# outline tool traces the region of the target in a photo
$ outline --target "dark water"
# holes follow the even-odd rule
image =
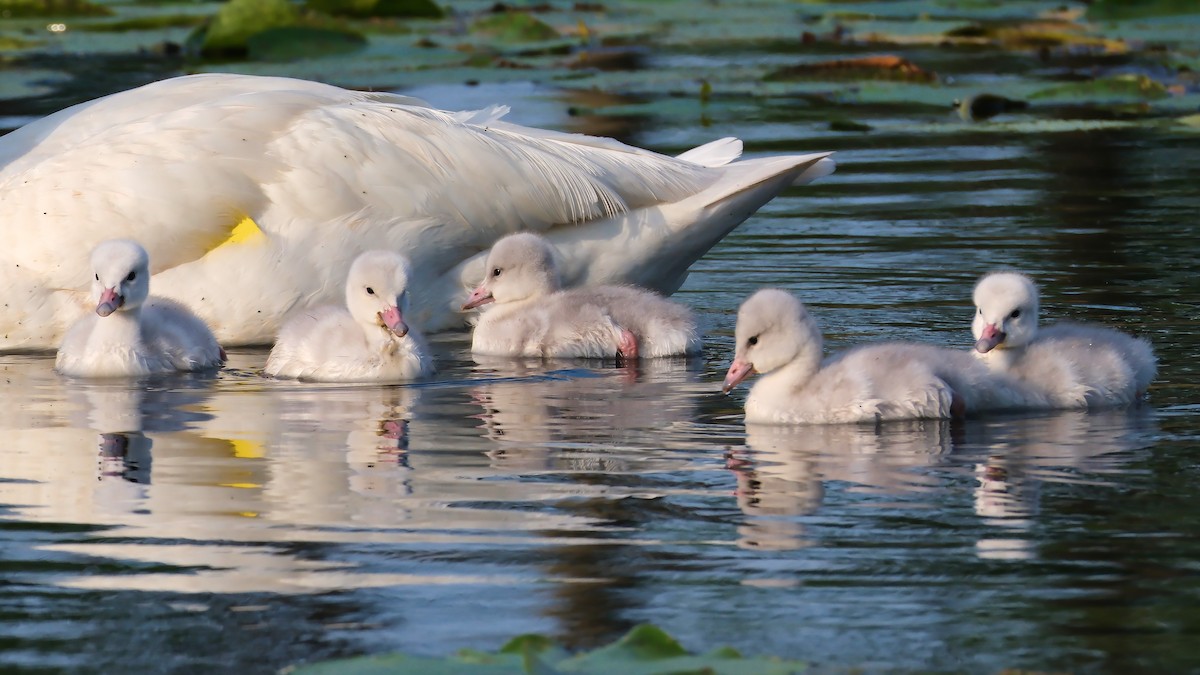
[[[639,622],[655,622],[695,651],[726,643],[746,652],[795,657],[836,672],[852,668],[989,672],[1010,668],[1088,672],[1181,672],[1200,668],[1200,491],[1200,401],[1193,358],[1200,346],[1200,284],[1195,280],[1200,136],[1151,127],[1074,130],[965,124],[941,112],[919,111],[867,134],[830,132],[794,100],[764,100],[718,116],[648,115],[583,121],[562,116],[569,101],[525,87],[530,121],[571,128],[594,123],[637,144],[672,153],[725,134],[746,137],[750,154],[837,149],[840,171],[818,185],[788,190],[698,263],[679,297],[705,317],[711,334],[702,358],[623,369],[592,364],[474,363],[463,335],[438,340],[441,373],[432,383],[408,387],[299,386],[260,379],[266,351],[238,350],[219,377],[154,380],[130,385],[78,383],[54,375],[51,356],[0,356],[5,401],[0,414],[0,669],[88,672],[269,672],[300,661],[391,650],[440,656],[462,647],[494,648],[515,634],[538,630],[581,649],[609,641]],[[913,339],[968,347],[971,283],[996,266],[1023,269],[1043,284],[1044,316],[1103,322],[1150,338],[1162,362],[1149,405],[1123,412],[1044,414],[947,423],[795,428],[745,427],[739,413],[744,392],[720,396],[737,304],[763,284],[791,288],[815,309],[834,349],[870,340]]]

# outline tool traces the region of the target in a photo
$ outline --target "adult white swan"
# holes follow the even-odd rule
[[[413,324],[427,331],[462,325],[458,307],[482,274],[483,254],[499,236],[521,230],[541,231],[560,250],[565,284],[632,283],[671,293],[685,280],[688,267],[733,228],[790,184],[803,184],[833,171],[826,153],[739,160],[741,142],[725,138],[672,158],[600,138],[527,128],[500,121],[504,108],[459,113],[443,112],[393,94],[361,93],[301,80],[208,73],[171,79],[68,108],[0,138],[0,286],[7,296],[0,312],[0,350],[54,348],[69,322],[86,310],[87,289],[74,272],[86,268],[87,252],[101,240],[124,236],[142,242],[154,263],[154,289],[195,309],[224,344],[268,343],[289,311],[336,301],[350,264],[361,251],[379,248],[401,251],[413,261],[415,282],[423,291],[412,309]]]

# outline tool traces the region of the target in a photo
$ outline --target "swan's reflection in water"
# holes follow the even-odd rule
[[[479,430],[488,442],[486,453],[495,476],[518,477],[528,499],[542,499],[546,507],[570,514],[590,524],[587,532],[546,532],[536,558],[549,579],[588,579],[590,583],[556,583],[543,594],[550,602],[539,611],[554,619],[572,645],[591,645],[632,628],[631,616],[645,609],[655,571],[647,551],[664,545],[652,539],[675,535],[690,541],[700,536],[693,530],[650,521],[674,503],[724,499],[724,491],[700,489],[686,471],[698,453],[696,402],[713,391],[712,385],[701,382],[696,361],[658,359],[620,368],[589,371],[569,366],[547,372],[547,363],[476,358],[476,375],[487,379],[471,387],[470,396],[478,407]]]
[[[976,457],[973,467],[976,484],[973,495],[975,512],[987,525],[1008,530],[1011,536],[994,531],[976,542],[979,557],[991,559],[1025,560],[1036,556],[1029,538],[1023,534],[1035,525],[1041,515],[1041,493],[1047,483],[1065,483],[1100,486],[1104,484],[1104,474],[1122,472],[1136,450],[1151,445],[1155,430],[1153,412],[1148,406],[1125,409],[1096,411],[1066,411],[1044,416],[988,422],[969,426],[962,445],[963,453],[972,452]]]
[[[797,517],[814,513],[824,500],[826,482],[837,481],[847,483],[851,491],[867,491],[894,494],[930,489],[930,480],[914,469],[931,466],[950,450],[950,426],[947,422],[930,420],[885,425],[879,428],[867,425],[819,425],[797,426],[746,424],[748,453],[729,453],[727,465],[738,479],[737,502],[747,519],[739,527],[739,545],[749,548],[787,549],[806,545],[802,525]]]
[[[961,476],[969,468],[972,511],[984,525],[976,546],[979,557],[999,559],[1026,559],[1036,555],[1025,533],[1039,520],[1041,492],[1046,483],[1103,484],[1103,474],[1123,470],[1131,451],[1153,443],[1153,413],[1146,408],[1091,412],[1070,411],[1039,416],[971,420],[964,424],[941,421],[918,421],[874,427],[867,425],[786,426],[746,425],[748,450],[729,452],[726,465],[738,477],[737,502],[746,519],[739,527],[739,545],[750,548],[789,549],[808,545],[802,521],[822,507],[829,484],[846,483],[846,492],[870,495],[877,506],[881,494],[912,504],[928,500],[938,509],[958,509],[953,481],[947,483],[947,476]]]
[[[393,526],[412,515],[402,499],[413,494],[412,473],[408,455],[410,421],[413,408],[420,399],[420,389],[409,387],[328,387],[298,385],[273,387],[270,394],[275,410],[267,443],[271,456],[269,481],[263,487],[263,499],[270,504],[271,517],[285,522],[330,525]]]
[[[476,416],[484,435],[493,442],[487,452],[495,468],[511,472],[572,472],[617,473],[650,471],[664,459],[660,451],[653,456],[631,450],[648,448],[663,449],[694,447],[694,440],[680,442],[678,432],[690,428],[695,415],[695,396],[712,393],[699,383],[695,364],[683,359],[655,359],[620,368],[597,372],[571,368],[547,371],[544,362],[475,356],[477,373],[490,378],[471,388],[471,397],[481,410]]]

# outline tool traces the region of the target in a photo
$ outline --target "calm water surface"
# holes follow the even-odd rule
[[[622,369],[597,363],[475,362],[461,334],[435,341],[442,369],[434,381],[406,387],[328,386],[265,381],[263,350],[236,350],[220,375],[92,384],[57,377],[51,356],[0,356],[5,405],[0,406],[0,669],[97,672],[270,672],[293,662],[391,650],[441,656],[461,647],[494,648],[518,632],[541,631],[580,648],[607,642],[639,622],[655,622],[695,651],[726,643],[745,651],[801,658],[835,673],[849,668],[993,672],[1009,667],[1087,672],[1177,672],[1200,668],[1200,461],[1200,400],[1194,356],[1200,348],[1200,285],[1195,280],[1200,136],[1152,130],[1031,131],[961,123],[940,112],[916,114],[866,135],[831,133],[798,103],[776,99],[711,120],[687,116],[604,119],[605,132],[669,153],[727,134],[745,137],[750,154],[838,149],[840,172],[820,184],[788,191],[702,259],[678,297],[701,313],[712,334],[702,358]],[[1162,360],[1149,405],[1125,411],[999,417],[966,422],[794,428],[745,426],[739,413],[745,390],[721,396],[737,303],[763,284],[790,288],[815,308],[832,349],[878,339],[912,339],[969,347],[970,287],[978,274],[1002,265],[1026,270],[1043,283],[1045,316],[1105,322],[1151,339]],[[516,120],[579,128],[552,92],[523,89],[530,113]]]

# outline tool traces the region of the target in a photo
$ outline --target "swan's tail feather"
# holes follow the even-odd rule
[[[814,153],[806,155],[796,155],[751,159],[729,165],[726,169],[726,177],[716,183],[707,191],[715,196],[706,203],[707,208],[728,201],[738,194],[776,180],[785,179],[783,186],[794,185],[801,185],[833,172],[836,165],[829,157],[832,153]],[[768,190],[769,196],[753,208],[756,209],[780,191],[782,187],[775,190]]]
[[[733,137],[726,137],[702,145],[677,155],[677,159],[683,160],[709,167],[717,167],[726,165],[740,157],[743,150],[743,144],[740,139]]]
[[[811,165],[795,178],[791,184],[793,186],[801,186],[834,173],[836,169],[836,163],[831,157],[825,157],[816,163]]]

